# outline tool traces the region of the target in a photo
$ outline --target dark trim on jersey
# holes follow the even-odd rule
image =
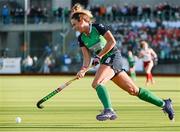
[[[103,24],[99,24],[93,23],[94,24],[90,25],[91,27],[92,25],[91,30],[93,26],[94,28],[95,27],[97,31],[98,31],[100,35],[104,36],[105,33],[109,30],[108,27],[104,26]],[[81,47],[85,46],[86,47],[82,40],[81,38],[82,34],[82,32],[78,37],[78,42],[80,47]]]

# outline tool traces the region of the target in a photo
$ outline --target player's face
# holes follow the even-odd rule
[[[144,50],[145,49],[149,48],[148,47],[148,46],[145,42],[143,45]]]
[[[128,51],[128,55],[131,56],[132,56],[132,52],[130,51]]]
[[[148,47],[147,43],[143,42],[141,44],[143,49],[147,49]]]
[[[84,26],[83,22],[85,21],[82,20],[78,21],[78,20],[73,19],[71,20],[72,28],[77,31],[82,32],[84,31]]]

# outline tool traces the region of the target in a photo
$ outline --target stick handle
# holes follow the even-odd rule
[[[74,81],[78,79],[76,76],[75,78],[74,78],[70,80],[64,84],[60,85],[56,90],[59,92],[63,89],[69,85]]]

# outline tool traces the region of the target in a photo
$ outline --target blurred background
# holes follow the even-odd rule
[[[158,55],[158,65],[153,69],[153,73],[158,74],[180,74],[180,0],[0,0],[0,74],[50,74],[73,73],[77,72],[80,68],[82,64],[82,55],[79,47],[77,43],[77,34],[72,29],[69,20],[69,15],[71,7],[76,3],[81,3],[86,8],[91,10],[95,18],[97,23],[102,23],[108,25],[115,38],[117,41],[117,46],[121,51],[124,59],[125,69],[128,69],[127,54],[128,49],[131,48],[135,54],[139,49],[139,40],[146,40]],[[136,65],[136,69],[137,73],[143,73],[143,68],[142,61],[137,58]]]

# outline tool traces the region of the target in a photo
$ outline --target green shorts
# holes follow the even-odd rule
[[[109,56],[105,59],[102,59],[104,60],[100,63],[108,66],[109,66],[113,69],[115,74],[117,74],[122,71],[124,71],[122,61],[123,63],[122,58],[120,51],[119,50],[117,51],[116,52]]]

